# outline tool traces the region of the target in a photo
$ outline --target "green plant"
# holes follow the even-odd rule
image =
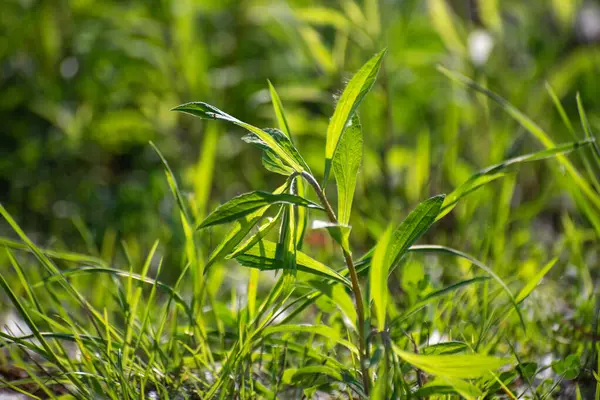
[[[101,394],[113,399],[150,397],[153,392],[160,397],[243,398],[289,396],[311,396],[318,390],[326,390],[339,397],[401,398],[453,395],[474,399],[501,393],[516,399],[510,384],[519,376],[528,381],[537,373],[508,348],[500,335],[487,336],[492,329],[510,320],[513,332],[529,328],[520,306],[558,260],[552,259],[514,295],[509,285],[485,263],[464,252],[442,245],[414,245],[436,222],[451,211],[461,199],[498,178],[507,177],[520,164],[555,157],[576,177],[575,167],[569,164],[564,154],[596,145],[590,133],[585,140],[559,145],[543,140],[545,150],[513,158],[478,172],[446,196],[434,196],[415,207],[401,223],[391,222],[381,235],[375,247],[357,259],[352,253],[351,213],[363,152],[363,135],[357,109],[374,84],[386,51],[381,51],[368,61],[350,80],[338,102],[327,131],[322,185],[295,145],[283,107],[274,86],[268,85],[279,129],[257,128],[203,102],[186,103],[173,109],[205,119],[229,122],[250,131],[243,139],[261,150],[264,168],[285,177],[285,182],[272,192],[252,191],[229,200],[202,219],[191,211],[168,164],[156,146],[178,209],[185,240],[185,267],[173,286],[148,277],[153,267],[158,277],[163,266],[156,241],[145,260],[127,259],[127,269],[114,268],[102,258],[42,249],[37,247],[2,206],[0,212],[22,241],[2,240],[14,274],[0,273],[0,285],[31,333],[0,333],[0,347],[8,349],[14,362],[29,373],[19,381],[2,381],[1,386],[34,396],[90,398]],[[478,309],[477,296],[460,297],[482,284],[483,300],[490,309],[474,328],[461,331],[462,339],[421,346],[406,328],[406,322],[428,306],[442,301],[441,307],[461,315],[460,305],[452,302],[453,295]],[[405,287],[408,307],[401,308],[387,282],[400,266],[408,271],[410,254],[450,255],[485,272],[433,291],[422,278]],[[302,251],[311,212],[313,229],[326,229],[344,258],[345,268],[330,267]],[[217,292],[225,273],[219,266],[231,259],[250,269],[244,304],[237,304],[236,287],[231,287],[232,301],[220,299]],[[109,299],[87,299],[80,288],[99,283],[104,275],[115,289]],[[232,228],[208,254],[201,243],[208,231],[230,223]],[[31,252],[43,268],[43,273],[25,270],[9,248]],[[280,270],[281,274],[263,297],[258,294],[259,271]],[[578,356],[554,365],[556,373],[569,379],[579,373]],[[307,319],[302,312],[320,303],[336,307],[327,324],[321,321],[322,312]],[[544,135],[513,107],[501,102],[510,113],[544,139]],[[337,187],[337,213],[326,191],[332,171]],[[582,176],[574,181],[593,202],[595,198]],[[42,393],[28,393],[25,385],[32,385]],[[86,265],[65,269],[61,266],[73,263]],[[307,338],[304,344],[296,339],[299,334]],[[189,276],[191,291],[186,291]],[[469,334],[478,340],[466,340]]]

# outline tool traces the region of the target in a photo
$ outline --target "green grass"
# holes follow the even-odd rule
[[[357,174],[362,158],[362,130],[357,118],[348,126],[378,73],[382,51],[350,81],[332,119],[325,165],[333,165],[338,189],[338,210],[345,220],[339,221],[326,193],[294,145],[281,103],[274,88],[270,88],[281,131],[257,128],[204,103],[188,103],[173,109],[206,119],[224,119],[252,132],[246,141],[261,148],[264,167],[285,177],[285,184],[274,192],[254,191],[229,200],[200,221],[193,216],[166,159],[152,143],[164,166],[185,237],[185,268],[172,286],[149,277],[151,265],[158,277],[164,267],[157,240],[143,260],[130,260],[125,268],[114,268],[96,257],[41,249],[34,244],[2,206],[0,212],[21,241],[3,240],[13,271],[0,274],[0,282],[12,306],[31,333],[2,332],[2,342],[12,363],[26,372],[23,380],[3,380],[2,387],[37,397],[90,398],[100,395],[113,399],[153,397],[238,398],[310,396],[318,391],[341,397],[397,398],[458,396],[473,398],[501,395],[516,399],[523,390],[538,398],[550,397],[563,379],[575,379],[587,365],[575,354],[546,366],[527,360],[527,342],[543,339],[535,320],[525,319],[523,305],[560,258],[560,253],[543,267],[532,266],[535,272],[515,295],[515,280],[505,281],[489,266],[462,251],[439,245],[413,245],[469,194],[499,178],[509,177],[519,164],[556,158],[569,174],[563,181],[567,189],[579,194],[591,215],[598,215],[595,190],[567,159],[565,154],[597,147],[580,104],[586,140],[556,146],[536,124],[500,97],[465,78],[443,70],[448,75],[489,96],[539,139],[547,149],[508,160],[475,174],[450,194],[435,196],[419,204],[401,223],[391,222],[371,252],[353,256],[350,218]],[[301,251],[307,220],[329,220],[324,224],[335,245],[329,251],[342,253],[346,267],[327,266]],[[442,288],[427,280],[419,253],[434,254],[439,263],[448,256],[458,258],[462,279]],[[210,226],[235,225],[207,261],[214,266],[208,271],[200,237]],[[252,268],[248,278],[230,286],[230,300],[218,289],[220,281],[228,278],[225,259],[235,259],[241,266]],[[281,271],[260,296],[257,289],[268,270]],[[101,298],[88,299],[84,292],[101,283],[108,289]],[[37,267],[27,258],[27,273],[14,252],[30,251],[37,260]],[[449,341],[429,344],[430,328],[448,335]],[[550,366],[556,377],[538,383],[537,375]],[[401,270],[401,291],[393,290],[388,281]],[[258,230],[252,230],[268,214],[274,215]],[[469,264],[482,270],[470,278]],[[316,197],[316,203],[298,195],[301,186],[304,196]],[[38,282],[27,276],[37,268]],[[62,263],[88,265],[62,268]],[[35,394],[24,389],[33,386]]]
[[[597,267],[600,226],[600,151],[594,135],[599,126],[596,45],[579,45],[572,22],[581,6],[576,0],[545,3],[480,1],[477,26],[458,2],[290,1],[284,5],[260,1],[211,3],[195,2],[93,6],[83,1],[55,8],[9,0],[0,26],[22,40],[0,45],[0,59],[7,72],[0,79],[0,117],[7,123],[9,152],[0,164],[0,187],[7,187],[0,215],[0,394],[17,392],[33,398],[84,399],[255,399],[296,398],[507,399],[600,398]],[[469,37],[479,27],[495,41],[492,53],[483,64],[470,55]],[[81,68],[72,79],[58,75],[72,51]],[[76,199],[79,211],[65,219],[61,199]],[[33,75],[12,68],[30,63],[36,68]],[[107,60],[121,67],[114,71],[102,64]]]

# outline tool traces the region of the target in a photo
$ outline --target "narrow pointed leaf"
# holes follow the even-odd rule
[[[456,355],[423,355],[403,351],[395,347],[394,350],[397,355],[405,361],[419,369],[436,376],[451,378],[466,379],[474,379],[482,377],[490,376],[490,373],[510,363],[511,360],[478,354]]]
[[[295,233],[296,235],[296,222],[295,224],[296,215],[294,210],[295,206],[291,205],[284,206],[284,207],[279,240],[276,247],[276,253],[275,258],[281,261],[284,277],[287,277],[286,283],[290,284],[295,280],[297,267],[296,260],[297,255]]]
[[[338,199],[338,219],[341,224],[347,225],[350,220],[352,205],[357,180],[357,176],[362,159],[363,147],[363,139],[361,125],[357,114],[355,113],[351,121],[351,125],[348,126],[341,137],[333,160],[333,170],[337,185]]]
[[[227,260],[233,258],[239,254],[243,253],[250,248],[256,244],[261,240],[276,226],[280,219],[282,213],[282,209],[281,207],[276,216],[272,218],[268,218],[266,222],[258,228],[257,232],[250,236],[247,240],[235,247],[232,253],[226,256]]]
[[[437,195],[419,204],[405,219],[394,232],[391,239],[389,251],[392,264],[398,261],[404,254],[431,226],[435,222],[445,198],[445,195]]]
[[[258,137],[278,156],[297,172],[301,172],[304,170],[301,164],[299,164],[292,154],[291,154],[275,139],[268,133],[263,130],[242,121],[222,111],[215,107],[203,102],[191,102],[176,107],[171,110],[187,113],[205,119],[217,119],[226,121],[240,126],[253,133]]]
[[[373,86],[380,68],[383,56],[385,55],[386,50],[384,49],[372,58],[355,74],[346,87],[339,100],[333,115],[328,126],[326,142],[325,167],[325,174],[324,181],[327,182],[329,175],[333,158],[340,138],[347,124],[368,92],[370,91]]]
[[[558,257],[555,257],[544,266],[521,290],[516,297],[515,300],[518,303],[520,303],[527,298],[544,277],[556,263],[558,261]]]
[[[392,263],[390,255],[390,242],[392,239],[392,229],[390,225],[376,245],[371,264],[369,280],[370,286],[370,296],[375,308],[375,314],[377,322],[377,327],[380,332],[384,332],[387,308],[388,292],[387,279],[388,281],[388,273]]]
[[[276,258],[276,243],[263,240],[245,252],[235,257],[238,262],[246,267],[257,268],[263,270],[276,270],[284,268],[282,262]],[[297,251],[296,256],[296,266],[297,270],[329,278],[333,279],[338,282],[342,283],[349,287],[351,286],[349,281],[334,270],[327,266],[313,259],[304,253]]]
[[[205,267],[205,273],[211,265],[227,256],[234,249],[238,246],[255,225],[257,224],[271,205],[269,204],[254,211],[241,219],[234,222],[232,227],[224,239],[220,241],[219,245],[213,250]],[[273,194],[282,194],[288,187],[287,182],[273,191]]]
[[[281,157],[272,148],[263,138],[254,133],[251,133],[241,138],[246,142],[254,145],[263,149],[263,163],[268,170],[272,163],[278,167],[276,168],[287,171],[291,169],[292,173],[295,169]],[[279,129],[271,128],[264,128],[262,131],[276,142],[277,142],[280,147],[285,150],[304,171],[310,172],[310,169],[298,151],[293,144],[290,138]],[[272,171],[274,172],[281,173],[288,176],[290,174],[277,171]]]
[[[274,87],[270,81],[268,81],[269,89],[274,111],[277,119],[280,130],[287,136],[291,139],[291,132],[284,112],[283,105],[277,92]]]
[[[293,204],[310,208],[321,209],[320,205],[295,195],[283,193],[279,194],[259,191],[253,191],[236,197],[215,209],[198,227],[198,230],[209,226],[226,223],[240,219],[265,206],[276,204]]]

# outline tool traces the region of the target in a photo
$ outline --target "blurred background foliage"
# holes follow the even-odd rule
[[[542,148],[540,144],[496,105],[451,83],[435,69],[438,63],[465,74],[502,95],[546,129],[557,143],[573,140],[545,88],[547,81],[562,102],[581,139],[575,95],[579,91],[593,130],[599,128],[600,4],[581,0],[527,1],[469,0],[341,0],[321,1],[299,0],[187,0],[117,1],[65,0],[3,0],[0,23],[0,201],[42,245],[90,251],[112,260],[116,242],[125,241],[132,252],[142,255],[157,237],[174,250],[184,243],[161,163],[147,142],[154,141],[172,166],[198,218],[232,196],[253,189],[271,190],[282,179],[261,168],[258,151],[239,140],[242,130],[214,123],[203,123],[168,110],[185,101],[204,100],[243,120],[262,127],[276,125],[267,88],[267,78],[279,89],[297,145],[317,175],[322,174],[325,131],[335,100],[349,76],[374,53],[386,45],[389,49],[377,86],[360,109],[365,135],[365,156],[352,220],[356,254],[372,245],[390,218],[398,219],[427,196],[450,191],[478,170],[507,158]],[[526,168],[518,175],[484,189],[459,206],[435,231],[435,243],[448,244],[491,258],[497,265],[522,260],[521,274],[545,261],[550,248],[588,241],[590,237],[562,237],[569,223],[593,230],[572,199],[564,193],[559,168],[550,161]],[[310,247],[329,246],[317,230],[306,239]],[[180,252],[167,251],[166,258],[177,266]],[[513,206],[511,213],[499,212],[508,203]]]

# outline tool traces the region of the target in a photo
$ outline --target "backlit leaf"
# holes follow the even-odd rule
[[[349,223],[358,172],[362,160],[363,142],[362,131],[358,115],[355,113],[351,120],[351,124],[346,128],[341,137],[333,160],[333,170],[337,185],[338,199],[338,221],[342,224],[346,225]]]
[[[171,110],[187,113],[205,119],[217,119],[226,121],[237,125],[246,129],[254,134],[259,138],[278,156],[288,165],[298,172],[303,172],[303,166],[290,154],[286,148],[268,133],[263,130],[239,120],[215,107],[203,102],[191,102],[176,107]]]
[[[276,258],[276,243],[263,240],[243,253],[235,257],[238,262],[246,267],[257,268],[263,270],[275,270],[284,268],[281,260]],[[297,250],[296,255],[296,266],[297,270],[329,278],[346,285],[350,287],[350,282],[334,270],[303,253]]]
[[[232,199],[215,209],[198,227],[198,230],[209,226],[226,223],[240,219],[265,206],[276,204],[292,204],[309,208],[322,209],[319,205],[295,195],[283,193],[279,194],[259,191],[255,191],[240,195]]]
[[[371,89],[374,84],[381,65],[382,59],[385,54],[386,50],[384,49],[372,58],[355,74],[346,87],[337,104],[333,115],[329,123],[327,131],[325,162],[325,174],[324,181],[327,182],[329,175],[333,158],[341,136],[349,120],[350,120],[365,96]]]
[[[510,360],[491,356],[477,354],[455,355],[424,355],[406,352],[394,347],[395,353],[405,361],[419,369],[430,374],[447,378],[470,379],[474,379],[490,375],[490,372],[498,369],[510,363]]]

